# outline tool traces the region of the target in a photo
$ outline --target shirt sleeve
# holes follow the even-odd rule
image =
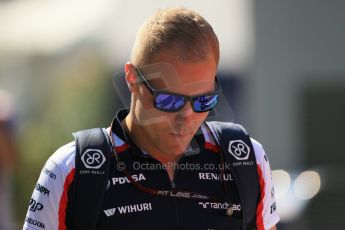
[[[70,154],[75,150],[75,146],[72,143],[61,148],[48,159],[41,172],[30,199],[29,205],[23,228],[23,230],[40,230],[44,229],[55,230],[66,229],[65,222],[67,204],[68,198],[67,194],[69,186],[73,180],[74,176],[74,154]]]
[[[269,229],[278,223],[280,219],[277,212],[276,208],[276,204],[274,188],[272,181],[272,175],[270,165],[268,159],[264,150],[261,144],[255,140],[251,139],[256,157],[257,163],[257,169],[259,177],[260,191],[261,195],[259,204],[257,208],[257,219],[256,221],[258,230],[267,230]]]

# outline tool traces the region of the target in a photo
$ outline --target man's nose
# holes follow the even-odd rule
[[[181,110],[177,112],[177,121],[183,123],[190,121],[191,121],[191,119],[194,113],[192,106],[190,101],[189,100]]]

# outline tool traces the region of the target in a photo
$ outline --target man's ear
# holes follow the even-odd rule
[[[125,77],[127,85],[131,93],[137,93],[139,89],[138,90],[138,86],[137,82],[138,82],[136,69],[134,65],[132,63],[128,62],[125,65],[125,71],[126,75]]]

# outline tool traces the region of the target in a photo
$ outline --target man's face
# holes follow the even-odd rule
[[[186,104],[180,111],[174,112],[166,112],[156,109],[153,105],[153,96],[144,84],[139,84],[139,89],[134,101],[134,113],[136,120],[140,125],[144,133],[147,137],[150,145],[152,145],[162,153],[167,154],[180,154],[187,148],[191,140],[198,129],[207,116],[208,112],[197,113],[193,111],[189,100]],[[187,61],[181,60],[174,56],[160,54],[162,55],[156,55],[153,61],[154,64],[143,67],[141,70],[144,76],[155,89],[190,96],[205,94],[214,92],[215,84],[215,78],[217,65],[213,55],[209,55],[206,59],[195,61]]]

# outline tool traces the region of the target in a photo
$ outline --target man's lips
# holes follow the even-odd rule
[[[171,132],[171,136],[172,135],[176,137],[185,137],[193,135],[193,133],[192,132],[186,133]]]

